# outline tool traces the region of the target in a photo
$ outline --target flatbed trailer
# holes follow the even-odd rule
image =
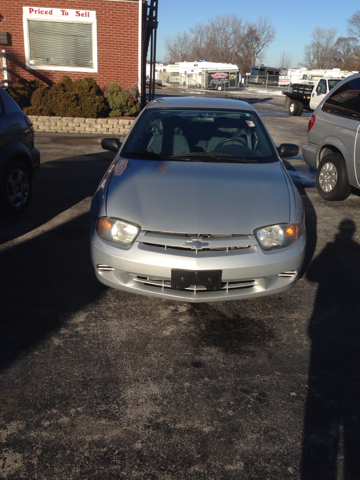
[[[323,98],[330,92],[333,87],[343,80],[343,78],[324,77],[319,79],[316,83],[299,83],[293,84],[291,91],[282,91],[286,95],[285,106],[291,116],[298,116],[302,114],[303,110],[315,110]]]
[[[293,84],[291,91],[282,91],[286,96],[285,105],[285,109],[289,111],[289,114],[293,116],[297,116],[301,115],[304,109],[310,109],[310,103],[311,95],[314,89],[314,85],[310,84]]]

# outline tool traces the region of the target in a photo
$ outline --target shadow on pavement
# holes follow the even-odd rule
[[[39,343],[48,335],[62,325],[68,316],[94,301],[102,294],[105,288],[95,278],[90,259],[89,234],[90,217],[89,210],[91,198],[95,190],[111,161],[113,154],[101,153],[57,160],[43,164],[38,175],[34,180],[34,194],[28,210],[22,215],[16,218],[1,218],[0,248],[0,262],[1,266],[0,289],[1,318],[0,325],[0,371]]]
[[[17,217],[0,217],[1,224],[0,237],[0,245],[25,234],[44,224],[84,199],[92,196],[111,162],[114,156],[110,151],[71,157],[43,163],[38,174],[34,177],[33,186],[33,192],[29,207],[23,214]]]
[[[309,336],[312,343],[309,372],[309,383],[304,424],[304,431],[302,469],[302,478],[306,480],[331,479],[341,478],[354,480],[360,478],[360,464],[359,460],[360,444],[360,301],[359,296],[360,274],[360,246],[353,238],[356,228],[352,220],[346,219],[341,221],[334,241],[329,243],[312,263],[306,273],[309,281],[318,283],[318,291],[312,316],[309,325]]]
[[[89,235],[90,214],[86,213],[39,236],[3,251],[0,255],[0,261],[3,274],[0,280],[0,299],[1,311],[0,334],[0,371],[9,366],[16,360],[45,339],[48,335],[62,326],[67,318],[98,298],[106,289],[96,280],[90,260]]]

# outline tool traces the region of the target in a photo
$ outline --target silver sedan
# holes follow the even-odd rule
[[[91,254],[96,277],[105,285],[132,293],[187,302],[208,302],[234,300],[277,294],[291,288],[296,282],[303,263],[306,241],[302,201],[281,159],[298,154],[298,146],[291,144],[282,144],[277,149],[261,119],[249,104],[236,100],[212,98],[175,97],[157,99],[149,104],[137,119],[123,144],[116,138],[103,139],[102,148],[118,152],[94,195],[91,210]]]

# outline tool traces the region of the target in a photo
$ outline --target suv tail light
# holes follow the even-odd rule
[[[30,130],[31,131],[33,136],[35,135],[34,128],[33,129],[33,124],[29,118],[30,117],[25,116],[24,118],[28,125]]]
[[[308,126],[307,132],[309,132],[312,128],[315,122],[316,118],[314,114],[313,113],[309,121]]]

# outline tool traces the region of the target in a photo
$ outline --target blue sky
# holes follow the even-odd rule
[[[244,21],[256,22],[260,16],[269,18],[276,31],[276,38],[269,46],[265,54],[265,64],[277,67],[281,53],[286,52],[291,58],[292,67],[298,66],[303,60],[305,47],[311,40],[311,34],[317,27],[329,29],[336,28],[337,32],[336,38],[340,36],[347,36],[348,19],[360,8],[360,2],[353,0],[330,0],[318,2],[306,0],[299,0],[286,2],[278,0],[209,0],[205,1],[193,0],[158,0],[157,60],[161,61],[165,59],[165,49],[164,42],[165,38],[187,31],[198,23],[206,23],[217,15],[235,14]]]

